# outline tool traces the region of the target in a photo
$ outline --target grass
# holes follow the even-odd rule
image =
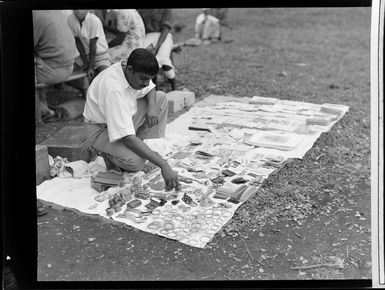
[[[316,103],[332,103],[348,105],[350,109],[349,113],[327,133],[322,135],[302,160],[295,160],[278,173],[270,177],[256,196],[242,206],[224,230],[227,234],[237,230],[261,229],[266,225],[282,222],[302,225],[303,220],[314,218],[318,222],[320,216],[332,217],[334,212],[345,213],[351,206],[357,211],[366,212],[369,225],[370,198],[370,8],[305,8],[301,9],[229,9],[229,23],[233,26],[233,30],[223,29],[225,39],[232,39],[233,43],[209,45],[195,48],[186,46],[176,62],[178,80],[186,87],[197,93],[199,98],[212,94],[231,95],[239,97],[250,97],[256,95]],[[193,37],[192,24],[197,11],[176,10],[176,14],[190,24],[183,32],[174,36],[177,43]],[[313,274],[318,278],[347,278],[349,274],[332,276],[328,271],[315,270]],[[348,222],[342,214],[332,230],[335,235],[338,228]],[[351,278],[357,277],[350,272]]]

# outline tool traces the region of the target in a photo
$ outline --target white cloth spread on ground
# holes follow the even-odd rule
[[[313,145],[322,132],[328,132],[331,128],[349,110],[347,106],[328,104],[321,105],[308,103],[255,97],[251,99],[243,98],[238,102],[233,98],[210,96],[172,122],[166,128],[166,138],[146,140],[148,145],[168,160],[173,169],[178,171],[183,189],[179,192],[150,189],[152,196],[173,196],[166,204],[153,210],[151,214],[144,216],[139,214],[148,210],[145,206],[151,200],[142,200],[137,213],[131,212],[126,216],[121,214],[127,209],[125,204],[119,213],[114,213],[110,218],[150,233],[157,234],[202,249],[231,218],[239,206],[255,193],[269,174],[283,166],[284,162],[291,158],[301,158]],[[88,214],[95,214],[109,219],[105,210],[108,206],[108,199],[98,203],[95,198],[99,193],[90,187],[90,177],[80,179],[66,178],[56,178],[44,182],[37,187],[37,197],[43,201],[56,204]],[[158,169],[142,178],[145,185],[163,180]],[[189,130],[189,126],[207,128],[215,132]],[[213,179],[223,177],[224,184],[215,186]],[[250,145],[263,141],[269,147],[258,147]],[[247,180],[244,184],[231,183],[235,178]],[[294,136],[295,141],[288,146],[288,139],[284,136]],[[225,171],[232,172],[233,176],[224,177]],[[176,206],[170,200],[180,200]],[[190,199],[183,198],[185,193]],[[231,199],[239,202],[234,204]]]

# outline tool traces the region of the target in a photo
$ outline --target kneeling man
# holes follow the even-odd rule
[[[147,159],[160,168],[167,189],[179,188],[179,184],[177,172],[173,171],[168,163],[157,153],[153,151],[144,143],[142,139],[164,137],[168,111],[168,103],[165,93],[155,90],[155,84],[150,80],[158,73],[159,67],[158,62],[153,54],[145,49],[139,48],[133,51],[128,58],[126,63],[123,61],[115,63],[100,73],[92,82],[87,93],[87,98],[83,115],[86,123],[87,138],[82,147],[84,149],[89,149],[94,152],[101,152],[108,170],[118,168],[131,172],[142,170]]]

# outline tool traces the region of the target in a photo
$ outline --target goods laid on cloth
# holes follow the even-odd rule
[[[173,169],[178,171],[182,190],[166,192],[159,168],[153,167],[143,172],[119,174],[113,178],[109,172],[108,178],[115,181],[107,186],[95,186],[95,180],[102,182],[104,176],[88,170],[83,178],[59,177],[44,182],[37,187],[37,197],[44,202],[76,210],[85,214],[93,214],[132,226],[141,230],[176,240],[191,246],[203,248],[232,217],[239,206],[255,194],[269,174],[283,167],[284,163],[293,158],[301,158],[313,145],[322,132],[327,132],[349,110],[347,106],[328,104],[316,104],[258,97],[239,99],[215,96],[209,96],[169,124],[166,129],[166,138],[145,140],[150,147],[168,160]],[[89,176],[90,171],[95,177]]]

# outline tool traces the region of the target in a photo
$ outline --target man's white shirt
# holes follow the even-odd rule
[[[131,87],[126,79],[120,61],[101,72],[92,82],[87,91],[87,99],[83,115],[86,120],[94,123],[107,124],[107,128],[110,142],[116,141],[128,135],[135,135],[135,130],[132,118],[137,111],[137,99],[142,98],[156,86],[150,79],[150,85],[141,90],[136,90]]]

